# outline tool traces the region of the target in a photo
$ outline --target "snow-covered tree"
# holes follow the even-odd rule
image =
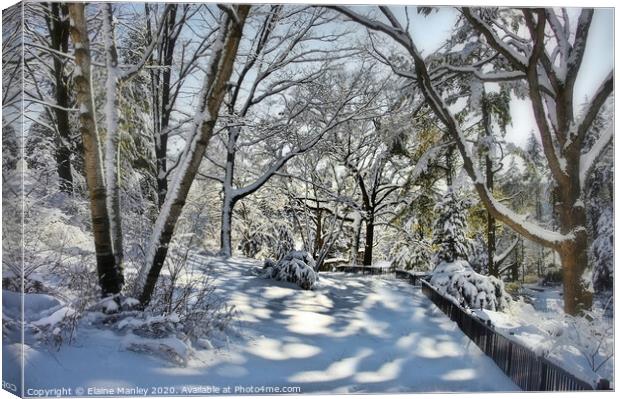
[[[577,113],[574,102],[574,90],[584,57],[594,9],[582,9],[575,22],[565,10],[547,9],[480,9],[465,7],[459,9],[466,23],[483,38],[477,42],[486,48],[486,57],[473,64],[447,66],[448,70],[470,73],[483,82],[497,82],[514,81],[523,82],[529,96],[545,156],[555,187],[556,206],[559,217],[559,231],[546,229],[518,214],[499,202],[487,185],[463,132],[463,125],[437,89],[437,79],[446,78],[440,71],[447,67],[436,69],[422,56],[410,32],[388,6],[378,8],[387,22],[362,15],[346,7],[333,6],[343,14],[370,29],[387,35],[404,48],[415,67],[391,64],[394,70],[415,80],[423,95],[455,143],[463,160],[463,166],[470,177],[481,200],[494,217],[528,239],[555,250],[560,254],[563,270],[564,305],[566,313],[575,314],[591,305],[591,299],[581,279],[587,267],[587,233],[584,200],[584,189],[588,175],[613,138],[613,126],[607,127],[587,152],[582,151],[593,121],[613,91],[613,69],[602,81],[581,114]],[[504,60],[498,67],[489,62],[497,58]]]
[[[466,235],[467,226],[466,215],[466,211],[469,205],[469,201],[461,195],[451,188],[449,188],[446,194],[437,204],[435,210],[437,216],[433,228],[433,232],[432,245],[436,247],[433,257],[433,263],[436,265],[443,262],[453,262],[457,260],[468,260],[470,243]]]

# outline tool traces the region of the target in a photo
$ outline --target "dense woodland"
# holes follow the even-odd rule
[[[430,17],[438,11],[432,8],[253,5],[28,2],[21,21],[19,8],[3,11],[3,51],[3,288],[11,290],[23,264],[26,290],[45,290],[46,280],[81,294],[91,304],[100,300],[111,313],[126,298],[137,298],[141,309],[168,308],[186,291],[176,279],[190,252],[280,260],[293,249],[309,252],[319,273],[344,264],[380,265],[389,262],[395,267],[428,273],[441,262],[467,261],[479,275],[499,277],[511,293],[522,284],[540,281],[563,284],[565,312],[575,315],[611,293],[613,281],[613,69],[586,98],[575,98],[574,91],[583,59],[595,10],[484,8],[459,8],[457,22],[443,46],[429,51],[408,32],[413,15]],[[44,248],[41,243],[53,225],[39,225],[50,211],[62,212],[64,222],[90,231],[93,252],[71,252],[71,237]],[[510,116],[515,99],[526,99],[537,125],[522,146],[506,140],[506,128],[521,123]],[[19,233],[23,198],[24,236]],[[20,48],[21,22],[24,30],[23,57]],[[15,82],[26,81],[23,93]]]

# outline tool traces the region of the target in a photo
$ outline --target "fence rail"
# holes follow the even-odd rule
[[[423,293],[452,320],[457,323],[459,327],[485,354],[490,357],[505,374],[517,385],[525,391],[568,391],[591,390],[609,390],[609,380],[600,380],[596,387],[576,377],[557,365],[538,355],[528,348],[502,335],[455,303],[438,292],[426,281],[421,281]]]

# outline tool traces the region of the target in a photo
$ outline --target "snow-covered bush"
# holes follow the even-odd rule
[[[505,291],[503,282],[492,276],[484,276],[475,272],[471,267],[467,261],[458,260],[454,262],[443,262],[437,265],[433,270],[430,282],[441,294],[452,297],[462,306],[475,309],[501,310],[506,306],[510,299]]]
[[[122,335],[121,346],[126,350],[149,354],[180,365],[185,365],[194,352],[194,347],[210,349],[226,342],[229,334],[233,332],[231,324],[234,320],[236,313],[234,307],[229,306],[214,293],[214,287],[207,278],[195,279],[189,276],[187,284],[178,284],[173,291],[173,298],[164,298],[160,293],[169,292],[160,286],[149,305],[144,311],[136,310],[137,300],[126,297],[120,299],[121,306],[113,313],[92,313],[88,315],[88,321],[102,328],[109,328]]]
[[[614,356],[613,324],[613,320],[604,316],[605,309],[599,309],[592,311],[584,311],[582,315],[576,316],[564,315],[564,327],[549,352],[550,354],[566,348],[576,348],[586,361],[588,366],[594,373],[598,373]]]
[[[307,290],[312,289],[318,280],[318,275],[315,261],[309,253],[305,251],[291,251],[276,263],[271,260],[266,261],[263,269],[265,277],[274,279],[280,281],[285,281],[297,284],[301,288]]]
[[[142,353],[146,353],[161,357],[178,364],[186,364],[192,352],[191,343],[182,332],[182,324],[179,316],[175,313],[168,315],[149,316],[145,313],[139,312],[130,312],[120,316],[120,320],[115,323],[115,329],[124,335],[121,344],[123,349]]]

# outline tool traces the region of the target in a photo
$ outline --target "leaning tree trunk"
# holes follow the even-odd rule
[[[83,3],[69,3],[69,11],[71,24],[70,31],[75,50],[75,63],[74,80],[76,91],[76,97],[80,112],[79,116],[80,128],[84,149],[85,174],[89,195],[99,282],[104,297],[120,293],[124,281],[121,268],[116,264],[111,241],[106,201],[106,189],[103,175],[101,153],[95,119],[93,97],[91,91],[91,65],[90,46]]]
[[[239,5],[234,12],[234,19],[227,11],[224,15],[204,81],[203,88],[200,94],[200,101],[197,111],[194,128],[190,133],[189,139],[173,181],[155,225],[145,263],[139,274],[135,289],[142,306],[146,306],[150,300],[167,254],[169,245],[188,194],[211,137],[233,68],[246,17],[250,9],[250,5]]]

